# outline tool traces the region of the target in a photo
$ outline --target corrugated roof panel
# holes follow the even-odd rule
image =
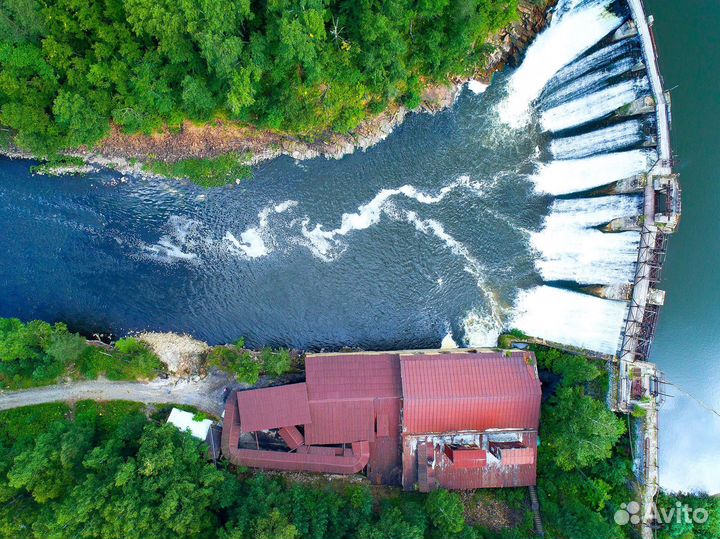
[[[401,393],[399,358],[397,354],[344,354],[340,355],[310,355],[305,358],[306,382],[308,386],[308,397],[309,401],[324,400],[400,397]]]
[[[306,424],[310,422],[311,418],[307,395],[306,383],[295,384],[237,392],[237,404],[242,432],[251,432],[262,430]]]
[[[541,391],[534,363],[534,357],[527,354],[513,354],[511,358],[499,354],[465,354],[423,355],[402,355],[400,359],[403,397],[403,430],[408,433],[438,433],[462,430],[485,430],[493,428],[523,428],[538,429]]]
[[[316,445],[346,443],[360,441],[374,441],[375,433],[373,401],[369,399],[363,400],[348,400],[316,401],[310,402],[310,412],[311,422],[305,425],[305,442],[309,445]]]

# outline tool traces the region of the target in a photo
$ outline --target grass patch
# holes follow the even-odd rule
[[[217,368],[234,376],[240,382],[252,385],[257,384],[262,373],[274,376],[279,376],[293,370],[292,357],[289,350],[282,348],[274,350],[268,347],[264,348],[257,354],[240,347],[245,343],[241,338],[235,346],[217,346],[209,351],[206,358],[208,366]]]
[[[521,331],[517,329],[511,329],[511,330],[503,334],[498,337],[498,347],[502,349],[507,349],[511,348],[512,343],[516,340],[523,340],[529,337]]]
[[[201,421],[204,419],[210,419],[217,420],[220,418],[216,418],[206,413],[191,405],[166,403],[154,405],[154,410],[150,416],[151,419],[159,423],[165,423],[170,415],[172,409],[176,408],[193,414],[193,420]]]
[[[84,159],[80,157],[73,156],[53,155],[45,160],[39,165],[32,166],[30,169],[31,173],[36,174],[52,175],[57,173],[59,168],[61,172],[66,167],[83,167],[86,163]]]
[[[116,430],[125,421],[128,416],[140,416],[144,419],[145,404],[139,402],[116,400],[118,401],[100,401],[84,400],[76,403],[74,410],[75,421],[94,421],[97,429],[102,436],[107,436]]]
[[[175,162],[168,162],[153,160],[145,164],[143,168],[148,171],[166,177],[180,179],[187,179],[202,187],[219,187],[233,183],[237,180],[251,178],[252,168],[246,164],[248,156],[244,154],[230,153],[215,158],[197,159],[188,159]]]

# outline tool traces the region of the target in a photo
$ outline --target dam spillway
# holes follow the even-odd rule
[[[561,197],[552,204],[541,231],[533,234],[530,241],[537,253],[536,267],[547,284],[522,292],[517,299],[513,323],[518,329],[542,339],[621,357],[628,361],[647,359],[663,294],[657,290],[668,234],[673,232],[680,216],[679,185],[671,170],[669,96],[663,92],[652,35],[640,2],[560,0],[546,32],[531,47],[522,66],[513,75],[508,88],[516,88],[524,84],[528,73],[542,73],[546,80],[544,85],[524,94],[512,93],[500,108],[501,119],[516,128],[533,122],[533,110],[541,130],[548,136],[549,161],[540,165],[531,179],[537,190]],[[570,58],[564,66],[535,66],[546,56]],[[569,282],[584,286],[578,289],[556,288],[552,281]],[[586,31],[580,36],[572,29],[582,20]],[[585,292],[599,289],[598,297],[588,297]],[[565,47],[565,52],[556,55],[552,47]],[[566,36],[574,36],[573,43],[565,43]]]

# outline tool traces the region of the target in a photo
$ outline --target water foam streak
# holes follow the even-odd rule
[[[416,229],[424,234],[431,235],[441,240],[452,253],[462,258],[465,262],[464,270],[476,279],[477,285],[487,300],[489,308],[489,313],[484,313],[475,312],[478,322],[473,332],[468,332],[466,323],[466,341],[473,346],[494,346],[503,326],[503,320],[500,306],[492,289],[487,282],[487,271],[483,264],[472,255],[468,248],[445,231],[441,223],[433,219],[421,219],[414,211],[405,211],[404,216],[405,220],[414,225]]]
[[[356,212],[343,214],[339,228],[327,230],[320,224],[316,224],[313,228],[309,228],[309,219],[304,219],[302,223],[302,235],[309,241],[309,246],[315,255],[325,260],[332,260],[341,247],[338,243],[339,238],[345,236],[354,231],[365,230],[378,223],[392,198],[399,195],[415,200],[423,204],[436,204],[440,202],[450,193],[461,186],[481,193],[482,188],[477,182],[473,182],[466,176],[462,176],[455,181],[444,187],[435,195],[425,193],[418,190],[412,185],[406,185],[393,189],[383,189],[370,201],[358,207]]]

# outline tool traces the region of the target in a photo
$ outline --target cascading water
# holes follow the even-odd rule
[[[637,255],[640,236],[639,232],[605,233],[595,228],[617,218],[631,218],[640,215],[642,202],[639,196],[610,196],[598,198],[555,200],[541,230],[531,236],[531,245],[540,254],[536,266],[545,281],[568,280],[583,284],[612,284],[629,281]]]
[[[594,0],[585,2],[569,1],[560,1],[557,10],[558,15],[544,32],[540,34],[528,50],[524,61],[511,77],[508,89],[508,98],[502,105],[499,111],[501,120],[516,129],[529,122],[531,104],[540,94],[552,77],[562,68],[599,42],[604,37],[623,23],[626,18],[609,10],[614,0]]]
[[[610,80],[628,72],[636,65],[636,61],[630,57],[624,57],[607,67],[593,72],[586,76],[576,79],[552,92],[544,92],[541,101],[541,105],[545,109],[561,105],[565,102],[591,92],[597,91],[605,87]]]
[[[630,150],[630,151],[601,154],[579,159],[555,160],[548,163],[540,164],[535,174],[530,179],[535,183],[537,191],[556,195],[562,195],[584,191],[632,177],[647,171],[657,157],[654,152],[643,150]]]
[[[640,79],[624,81],[599,91],[591,93],[542,112],[540,120],[542,128],[546,131],[555,132],[579,126],[605,117],[622,107],[647,94],[649,89],[649,80],[644,77]]]
[[[557,159],[576,159],[598,154],[607,153],[629,148],[642,142],[645,138],[642,121],[637,120],[630,120],[583,134],[553,139],[550,145],[552,156]]]
[[[529,334],[608,353],[614,353],[627,304],[569,290],[618,289],[632,280],[638,232],[603,233],[599,227],[619,218],[631,223],[640,211],[637,194],[587,198],[577,193],[618,181],[624,187],[607,193],[629,192],[643,184],[640,177],[657,159],[649,132],[654,119],[639,111],[653,107],[624,107],[630,99],[647,95],[636,38],[615,39],[616,30],[627,18],[622,0],[560,0],[550,27],[537,38],[518,70],[501,74],[481,95],[463,94],[453,108],[435,116],[413,115],[393,136],[370,150],[338,160],[315,159],[302,163],[285,157],[256,167],[255,179],[226,188],[205,190],[180,182],[149,181],[103,172],[80,178],[29,177],[28,164],[0,161],[0,239],[14,265],[0,265],[0,316],[69,321],[75,329],[111,331],[119,335],[144,330],[188,332],[213,343],[233,341],[243,334],[252,346],[280,345],[317,350],[354,346],[372,349],[435,347],[453,340],[474,346],[493,346],[501,329],[515,326]]]
[[[636,59],[639,52],[634,52],[639,50],[639,45],[635,40],[627,39],[613,43],[585,56],[578,60],[567,65],[558,71],[556,75],[549,81],[545,88],[544,93],[553,93],[557,88],[594,71],[623,62],[624,59]]]
[[[519,293],[511,323],[513,327],[519,328],[528,334],[541,337],[552,341],[576,346],[613,355],[617,350],[619,333],[628,307],[624,302],[606,300],[580,293],[547,286],[539,286]]]
[[[637,41],[633,38],[614,40],[608,37],[623,21],[607,3],[579,1],[559,3],[555,21],[528,51],[524,62],[511,77],[506,101],[498,107],[500,119],[512,127],[521,127],[532,117],[524,111],[534,102],[540,129],[549,135],[550,162],[539,163],[530,178],[538,192],[565,196],[618,182],[632,187],[634,178],[647,172],[657,158],[657,152],[647,148],[653,141],[646,134],[654,119],[635,112],[644,108],[629,106],[650,94],[650,85],[644,73],[636,74],[643,67]],[[604,232],[601,227],[613,221],[632,228],[642,213],[642,197],[638,195],[616,195],[592,198],[570,198],[553,201],[540,231],[530,233],[530,243],[537,254],[536,269],[545,282],[573,282],[579,285],[604,285],[614,290],[632,281],[640,237],[638,231]],[[608,300],[553,286],[542,285],[519,292],[510,324],[529,334],[610,354],[615,354],[628,302]]]

